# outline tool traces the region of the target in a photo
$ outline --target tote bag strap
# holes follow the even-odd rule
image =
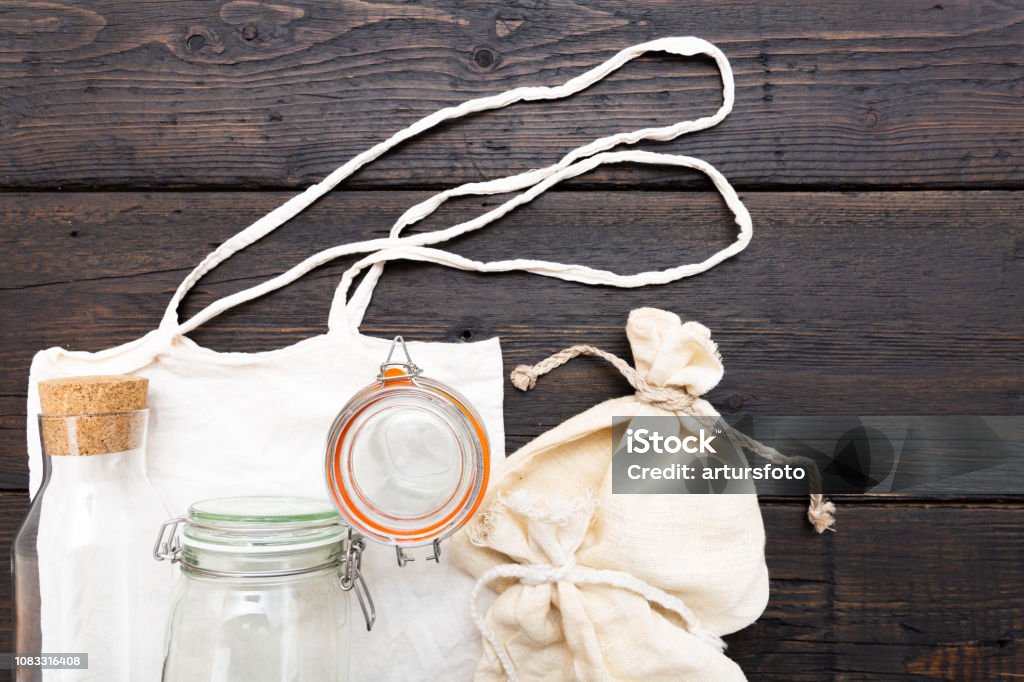
[[[485,225],[530,199],[561,179],[584,172],[594,166],[582,167],[569,176],[563,174],[581,160],[619,145],[632,144],[645,139],[670,140],[683,134],[714,126],[731,111],[734,100],[734,87],[731,69],[725,55],[711,43],[695,37],[669,37],[626,48],[602,64],[559,86],[551,87],[521,87],[496,95],[472,100],[434,112],[350,160],[323,180],[269,213],[226,241],[206,257],[181,283],[170,300],[160,325],[161,330],[169,335],[186,333],[225,310],[284,286],[323,263],[347,255],[440,242]],[[204,275],[235,254],[279,227],[358,170],[401,143],[443,122],[474,113],[500,108],[518,102],[564,98],[583,90],[602,79],[626,63],[647,52],[663,52],[684,56],[707,55],[714,59],[721,73],[723,102],[714,115],[662,127],[648,128],[604,137],[574,150],[551,166],[485,182],[469,183],[438,194],[408,210],[396,223],[389,237],[343,245],[322,251],[283,273],[258,285],[216,301],[185,323],[179,323],[178,308],[182,299]],[[446,229],[405,238],[397,237],[404,227],[423,219],[450,198],[464,195],[503,193],[527,188],[531,190],[474,220]],[[378,262],[371,278],[361,288],[352,318],[357,326],[370,297],[385,259]],[[343,314],[333,305],[331,317],[336,323]]]
[[[488,273],[521,271],[586,284],[631,288],[667,283],[701,273],[742,251],[752,238],[752,221],[749,213],[726,178],[709,163],[693,157],[636,150],[600,153],[571,165],[470,223],[480,223],[471,229],[475,229],[504,215],[534,198],[556,183],[582,174],[601,165],[627,162],[690,168],[706,173],[734,215],[739,231],[735,240],[728,246],[700,262],[633,274],[622,274],[581,265],[529,259],[515,259],[486,262],[476,261],[444,250],[415,245],[411,239],[401,239],[400,243],[370,254],[358,261],[343,275],[332,304],[330,326],[332,330],[347,329],[355,333],[362,318],[347,314],[345,302],[350,287],[362,271],[393,260],[407,260],[432,263],[462,270]]]
[[[400,238],[383,238],[333,247],[308,258],[281,275],[250,288],[236,293],[209,306],[183,325],[184,333],[219,314],[224,306],[228,308],[259,297],[336,258],[363,252],[369,252],[344,274],[332,301],[329,327],[332,332],[346,331],[355,332],[361,320],[347,314],[346,298],[352,283],[367,268],[393,260],[408,260],[432,263],[466,271],[489,272],[525,271],[545,276],[588,284],[629,288],[666,283],[701,273],[742,251],[752,238],[752,221],[749,213],[726,178],[710,164],[698,158],[637,150],[601,153],[581,160],[555,173],[542,182],[473,220],[441,230]],[[621,274],[587,266],[528,259],[480,262],[447,251],[426,246],[484,226],[532,200],[560,181],[581,175],[601,165],[625,162],[696,169],[708,176],[734,215],[739,230],[736,239],[728,246],[700,262],[633,274]]]
[[[649,128],[615,134],[597,139],[570,152],[554,165],[484,182],[469,183],[441,192],[410,208],[396,221],[390,233],[391,237],[398,237],[404,228],[419,222],[434,212],[450,199],[463,196],[499,194],[517,191],[537,184],[571,165],[579,159],[623,145],[631,145],[643,140],[666,141],[716,125],[730,113],[734,104],[734,82],[730,64],[724,54],[714,45],[700,39],[687,37],[657,40],[635,47],[689,55],[703,54],[714,59],[722,82],[722,105],[713,115],[658,128]],[[379,262],[369,269],[349,303],[349,319],[354,326],[358,327],[370,302],[373,291],[383,271],[384,262]],[[672,43],[677,49],[663,48],[660,44],[669,41],[695,41],[687,50],[677,43]],[[603,78],[605,74],[595,76],[584,88]],[[579,78],[591,77],[598,69],[594,69]],[[477,229],[478,225],[465,230]]]

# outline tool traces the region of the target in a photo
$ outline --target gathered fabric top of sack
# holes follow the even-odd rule
[[[768,576],[764,556],[765,535],[756,495],[612,495],[613,416],[634,417],[681,414],[713,417],[717,412],[702,396],[718,384],[725,371],[708,328],[663,310],[645,308],[632,311],[626,328],[636,366],[590,346],[575,346],[531,367],[517,366],[511,381],[522,391],[532,387],[537,377],[581,354],[601,356],[614,364],[638,391],[635,395],[608,400],[546,432],[509,457],[502,476],[491,488],[478,513],[456,537],[453,544],[454,562],[478,579],[470,608],[485,640],[485,651],[476,671],[477,680],[743,680],[742,670],[725,655],[721,636],[748,626],[761,614],[768,600]],[[833,507],[819,496],[812,496],[810,519],[820,531],[831,526]],[[498,595],[484,615],[478,610],[487,586]]]

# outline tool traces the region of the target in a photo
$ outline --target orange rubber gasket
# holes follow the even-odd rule
[[[367,527],[376,530],[386,536],[398,536],[404,539],[419,540],[431,539],[429,534],[446,525],[457,515],[473,491],[472,486],[453,511],[443,519],[425,528],[406,530],[395,529],[384,526],[368,518],[354,505],[341,481],[341,447],[352,422],[351,418],[337,436],[333,449],[331,465],[334,473],[335,485],[330,487],[330,492],[336,504],[340,507],[351,511],[353,515]],[[483,468],[479,493],[476,499],[465,516],[466,521],[476,512],[482,502],[489,481],[490,467],[490,449],[486,431],[471,409],[461,400],[442,388],[434,385],[430,387],[449,399],[469,420],[480,442],[483,458]],[[366,394],[384,390],[388,384],[400,383],[413,384],[412,379],[405,378],[382,382],[380,387]],[[401,373],[401,370],[390,369],[385,372],[385,377],[390,373]],[[341,500],[337,499],[340,493]]]

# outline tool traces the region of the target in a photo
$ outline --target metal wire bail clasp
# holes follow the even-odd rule
[[[377,379],[382,382],[386,378],[390,380],[394,379],[413,378],[421,374],[422,370],[414,363],[410,355],[405,341],[402,336],[396,336],[392,342],[387,356],[385,360],[381,365]],[[400,346],[405,358],[406,362],[394,361],[392,359],[396,350]],[[387,370],[391,368],[401,368],[405,371],[400,374],[386,374]]]
[[[181,516],[165,521],[161,526],[153,550],[153,558],[158,561],[169,560],[173,563],[177,563],[180,559],[182,546],[179,531],[186,521],[186,517]]]
[[[400,568],[404,567],[409,563],[416,560],[407,554],[402,547],[395,545],[397,563]],[[440,563],[442,551],[441,548],[441,538],[435,538],[432,543],[433,553],[425,558],[428,561],[433,561]]]
[[[365,549],[365,542],[362,537],[357,537],[351,541],[345,560],[343,564],[339,584],[343,591],[350,591],[354,589],[366,623],[367,631],[371,631],[375,622],[376,614],[373,600],[361,571],[361,560],[362,554]]]

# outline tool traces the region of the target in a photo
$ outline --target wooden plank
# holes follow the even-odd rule
[[[1024,662],[1024,508],[968,505],[844,505],[840,510],[841,532],[816,537],[803,520],[802,503],[772,503],[761,505],[768,535],[767,557],[771,578],[769,606],[756,624],[728,638],[729,652],[752,680],[818,681],[824,679],[879,679],[991,680],[1021,670]],[[0,497],[0,554],[5,554],[27,508],[24,494],[2,493]],[[12,613],[8,563],[3,563],[5,575],[0,576],[0,650],[9,651]]]
[[[848,533],[836,544],[834,558],[836,569],[833,635],[842,672],[849,678],[911,674],[920,678],[950,680],[992,680],[1024,669],[1024,544],[1018,538],[1024,535],[1024,509],[1018,506],[971,509],[942,507],[918,509],[900,506],[857,517],[856,535]]]
[[[365,0],[201,3],[45,2],[18,0],[0,8],[0,186],[11,188],[96,187],[305,186],[361,151],[436,109],[517,86],[562,83],[627,46],[662,36],[697,34],[720,45],[732,60],[737,82],[737,111],[720,127],[663,147],[711,160],[740,186],[949,187],[1021,188],[1023,181],[1024,8],[1019,3],[918,0],[828,4],[806,0],[768,5],[731,1],[609,3],[604,0],[559,0],[526,6],[499,1],[418,4]],[[708,114],[718,106],[719,87],[710,63],[645,58],[577,98],[560,103],[522,106],[452,125],[389,156],[355,178],[353,186],[430,186],[492,177],[552,162],[568,149],[600,136]],[[693,185],[694,179],[673,171],[643,173],[627,169],[588,176],[587,184]]]
[[[990,680],[1010,678],[1024,668],[1024,510],[1019,505],[998,506],[844,504],[840,509],[840,531],[818,539],[804,528],[799,510],[788,504],[762,505],[768,534],[767,557],[771,579],[771,597],[767,610],[755,625],[729,638],[730,652],[753,680],[860,680],[867,679]]]
[[[756,224],[752,245],[742,255],[699,277],[669,285],[632,290],[588,287],[525,274],[481,275],[416,264],[389,264],[367,317],[364,334],[446,341],[502,337],[506,369],[538,361],[562,347],[587,341],[628,357],[623,328],[629,309],[650,304],[708,324],[726,361],[726,378],[710,397],[721,410],[757,414],[1020,414],[1023,407],[1024,263],[1018,220],[1024,206],[1024,193],[896,192],[892,193],[745,193]],[[21,490],[27,485],[24,463],[24,395],[31,353],[53,345],[92,351],[130,341],[155,327],[173,290],[192,264],[236,229],[282,200],[286,193],[0,193],[5,266],[0,273],[0,446],[5,462],[0,485]],[[452,248],[473,258],[494,259],[526,255],[631,271],[698,260],[734,238],[727,215],[715,196],[698,193],[620,193],[564,192],[546,196],[489,229],[460,239]],[[331,195],[293,223],[212,272],[188,303],[190,314],[216,298],[259,282],[320,248],[385,233],[390,220],[424,193],[345,193]],[[219,350],[267,350],[323,332],[332,293],[344,265],[321,269],[272,296],[226,314],[195,333],[196,341]],[[629,392],[627,384],[603,362],[583,358],[559,370],[559,380],[542,380],[528,395],[507,387],[506,418],[509,451],[563,420],[607,398]],[[425,227],[431,230],[481,210],[481,202],[462,202]]]
[[[0,576],[0,652],[14,652],[13,631],[14,623],[13,580],[10,557],[14,538],[28,510],[28,497],[26,493],[1,492],[0,497],[0,555],[4,560],[0,562],[2,569]]]

